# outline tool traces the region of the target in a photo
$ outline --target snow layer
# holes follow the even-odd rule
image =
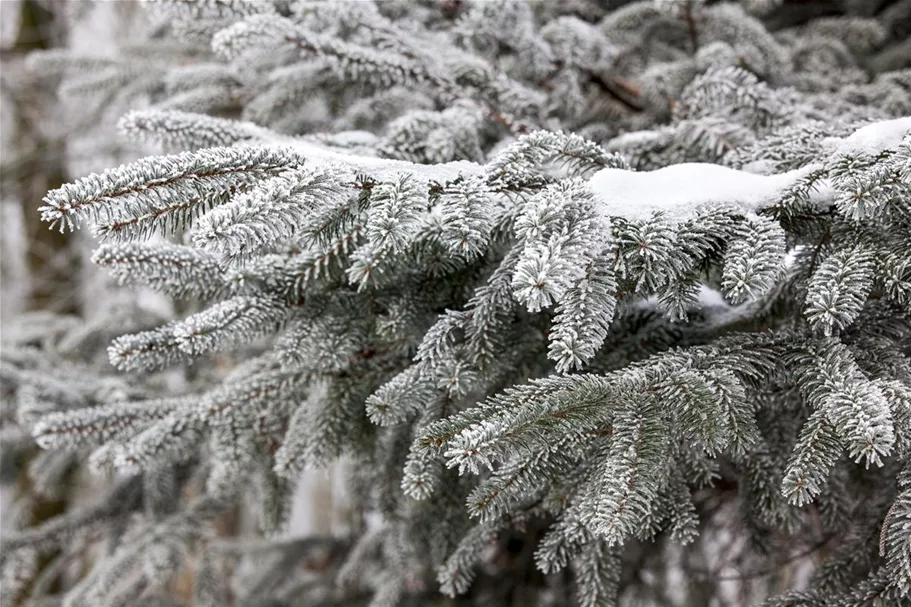
[[[697,207],[713,204],[723,204],[736,207],[746,212],[753,212],[779,195],[810,171],[808,167],[776,175],[758,175],[718,165],[705,163],[683,163],[648,172],[637,172],[612,168],[603,169],[594,174],[589,183],[593,192],[602,205],[602,211],[605,215],[625,218],[629,220],[643,220],[662,210],[671,221],[685,221]]]
[[[896,119],[877,122],[862,127],[850,135],[841,139],[827,140],[834,143],[834,153],[838,154],[865,153],[874,155],[884,150],[897,147],[905,136],[911,134],[911,116]]]
[[[360,172],[379,179],[387,179],[403,173],[411,173],[423,180],[443,183],[454,180],[458,177],[479,174],[483,168],[480,164],[468,161],[455,161],[447,163],[428,165],[418,164],[407,161],[352,154],[342,151],[336,151],[302,139],[283,137],[279,139],[272,137],[270,141],[290,146],[313,162],[347,165]]]
[[[655,212],[664,212],[667,218],[673,221],[682,221],[691,217],[698,208],[708,205],[719,204],[734,207],[748,214],[770,204],[800,179],[821,165],[814,164],[776,175],[762,175],[708,163],[683,163],[648,172],[636,172],[612,168],[601,169],[591,177],[589,184],[605,216],[621,217],[634,221],[647,219]],[[896,148],[911,131],[911,116],[869,124],[860,128],[847,137],[827,139],[827,146],[832,154],[868,153],[875,154],[887,149]],[[821,203],[831,201],[834,191],[827,180],[820,180],[810,199]]]

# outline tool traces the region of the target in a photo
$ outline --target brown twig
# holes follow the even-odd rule
[[[645,107],[638,99],[640,92],[638,88],[618,78],[607,78],[600,74],[594,74],[591,80],[595,83],[610,96],[631,110],[636,112],[640,112],[644,111]]]
[[[692,13],[692,0],[685,0],[684,9],[684,17],[686,21],[691,45],[691,53],[695,54],[699,47],[698,32],[696,26],[695,20]]]

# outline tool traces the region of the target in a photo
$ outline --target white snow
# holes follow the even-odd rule
[[[741,306],[732,306],[724,297],[722,293],[712,288],[705,284],[700,284],[696,299],[692,306],[687,309],[692,310],[699,310],[720,317]],[[658,295],[652,295],[636,301],[631,305],[635,308],[642,310],[655,310],[658,308],[660,299]]]
[[[423,180],[443,183],[454,180],[461,175],[466,177],[480,173],[483,168],[480,164],[468,161],[456,161],[447,163],[427,165],[400,160],[353,154],[342,151],[337,151],[300,138],[284,137],[277,138],[273,135],[266,141],[291,147],[314,162],[347,165],[359,172],[382,180],[394,177],[403,173],[411,173]],[[263,143],[259,141],[251,144]]]
[[[905,136],[911,134],[911,116],[872,123],[860,128],[847,137],[828,139],[824,141],[833,145],[834,153],[838,154],[865,153],[873,155],[887,149],[896,148]]]
[[[637,172],[612,168],[602,169],[593,175],[589,183],[593,192],[602,205],[604,215],[636,220],[648,219],[654,212],[662,211],[671,221],[682,221],[690,217],[696,208],[712,204],[723,204],[736,207],[746,212],[754,212],[764,204],[769,203],[812,169],[807,167],[776,175],[759,175],[718,165],[705,163],[683,163],[648,172]]]
[[[791,171],[775,175],[766,175],[705,163],[683,163],[648,172],[637,172],[611,168],[602,169],[591,177],[589,184],[605,216],[621,217],[632,221],[648,219],[655,212],[663,212],[670,221],[683,221],[691,217],[698,208],[714,204],[732,206],[746,213],[754,212],[763,206],[771,203],[788,188],[821,165],[813,164]],[[825,145],[831,154],[863,153],[876,154],[884,150],[897,147],[911,131],[911,116],[869,124],[860,128],[847,137],[827,139]],[[809,198],[820,204],[830,202],[835,193],[829,180],[820,180]],[[763,170],[761,165],[748,167],[753,171]]]
[[[711,288],[704,284],[701,284],[699,288],[697,299],[699,308],[708,308],[729,309],[731,306],[720,292]]]

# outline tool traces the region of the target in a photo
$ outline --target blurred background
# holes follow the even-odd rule
[[[143,103],[142,97],[128,96],[87,105],[85,91],[67,91],[56,78],[37,73],[27,65],[26,56],[34,50],[66,49],[95,57],[113,56],[124,41],[147,38],[155,26],[140,0],[0,0],[0,333],[11,329],[12,320],[27,314],[51,313],[92,321],[105,317],[116,304],[134,306],[152,314],[171,315],[171,302],[153,292],[121,289],[89,260],[96,243],[89,232],[59,232],[41,221],[38,209],[46,192],[74,179],[161,151],[120,137],[114,125],[126,110]],[[326,533],[341,524],[343,495],[340,475],[331,471],[307,472],[300,485],[288,534],[292,536]],[[23,488],[0,487],[0,512],[7,512],[11,499]],[[90,492],[95,481],[90,478],[78,478],[81,491]],[[38,516],[53,516],[57,506]]]

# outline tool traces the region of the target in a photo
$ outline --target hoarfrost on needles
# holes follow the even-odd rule
[[[461,160],[431,165],[423,165],[402,160],[350,154],[334,150],[297,138],[281,138],[281,143],[289,146],[313,162],[320,164],[342,164],[353,168],[359,172],[366,173],[377,179],[388,179],[403,173],[412,173],[428,181],[444,182],[453,180],[460,176],[474,175],[481,172],[481,165],[469,161]]]
[[[288,0],[155,0],[142,15],[81,2],[75,12],[50,6],[36,22],[32,2],[0,0],[4,79],[0,155],[21,166],[0,203],[4,288],[0,290],[1,458],[0,485],[19,487],[2,531],[3,604],[326,604],[460,604],[484,607],[503,590],[528,604],[609,605],[656,587],[674,588],[676,603],[708,604],[736,594],[745,605],[798,599],[807,607],[871,600],[898,605],[911,599],[911,417],[907,318],[911,305],[911,134],[908,69],[879,73],[880,58],[902,50],[892,9],[870,14],[855,1],[782,31],[797,2],[578,1],[584,12],[529,0],[454,2],[303,2]],[[46,240],[29,222],[41,218],[64,232],[92,224],[100,246],[90,258],[112,281],[57,261],[87,259],[88,237]],[[761,572],[782,569],[781,547],[800,553],[781,570],[797,587],[730,582],[739,562]],[[37,31],[59,19],[77,43],[20,56]],[[47,193],[38,214],[29,199],[47,185],[47,170],[80,177]],[[139,151],[109,137],[116,131],[163,152],[110,168]],[[698,566],[717,547],[733,565],[706,575]],[[726,483],[751,487],[739,496],[710,482],[723,468]],[[117,476],[82,492],[83,472]],[[48,518],[33,509],[49,499],[67,506]],[[627,576],[628,541],[644,556]],[[534,549],[533,559],[511,558],[512,544]],[[191,576],[192,597],[172,582]],[[316,468],[340,483],[313,482]],[[541,581],[556,573],[564,593]],[[824,532],[828,556],[812,550]],[[31,264],[32,250],[56,253]],[[708,501],[722,508],[706,518]]]

